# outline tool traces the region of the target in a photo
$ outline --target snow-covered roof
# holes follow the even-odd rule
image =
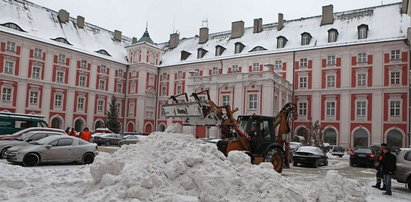
[[[311,49],[359,44],[381,41],[386,41],[402,39],[406,39],[407,29],[410,25],[410,16],[400,13],[401,7],[401,3],[394,3],[380,6],[334,13],[334,23],[321,26],[321,16],[317,16],[285,21],[284,26],[280,31],[277,31],[277,23],[267,24],[263,25],[263,31],[259,33],[253,33],[253,27],[246,27],[244,34],[241,38],[230,39],[231,31],[210,34],[207,42],[203,44],[199,44],[199,36],[180,40],[178,46],[173,49],[168,49],[168,43],[158,44],[167,51],[162,55],[162,66],[167,66],[192,63],[202,61],[208,61],[262,54],[286,52],[297,50]],[[358,39],[358,26],[363,24],[368,26],[368,37],[365,39]],[[328,43],[328,30],[335,29],[338,31],[338,38],[336,42]],[[312,38],[309,45],[301,46],[301,34],[306,32],[310,34]],[[277,48],[277,37],[282,36],[288,40],[284,48]],[[241,53],[235,54],[235,43],[240,42],[246,46]],[[215,48],[218,44],[226,49],[221,56],[215,56]],[[202,59],[197,59],[197,51],[200,47],[208,51]],[[181,53],[183,50],[192,54],[185,60],[181,62]],[[249,52],[257,46],[260,46],[267,50]]]
[[[12,1],[6,0],[0,0],[0,24],[13,23],[19,26],[24,32],[19,31],[2,26],[0,26],[0,31],[10,33],[59,46],[114,61],[123,63],[127,63],[126,57],[128,53],[124,47],[130,43],[131,39],[123,36],[121,42],[115,41],[113,39],[113,32],[88,23],[85,23],[84,29],[78,28],[76,24],[76,19],[70,17],[69,22],[65,23],[60,23],[58,16],[58,12],[40,6],[27,1],[19,0]],[[60,37],[68,41],[71,45],[52,40]],[[100,50],[105,50],[110,56],[97,53]]]

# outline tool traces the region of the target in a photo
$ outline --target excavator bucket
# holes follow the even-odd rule
[[[211,105],[206,101],[199,99],[198,95],[203,93],[207,93],[208,99],[209,97],[208,91],[202,91],[204,92],[194,93],[190,96],[196,99],[193,101],[189,101],[186,93],[170,97],[170,100],[174,100],[174,103],[168,104],[163,104],[162,109],[167,119],[168,118],[181,118],[184,125],[195,126],[216,126],[221,124],[221,119],[218,118],[216,113],[212,109]],[[185,95],[185,101],[178,101],[176,98],[183,95]]]

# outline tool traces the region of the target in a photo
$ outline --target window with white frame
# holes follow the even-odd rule
[[[391,53],[391,60],[397,60],[401,59],[400,54],[400,50],[392,50]]]
[[[121,104],[119,103],[116,103],[115,105],[116,111],[120,116],[121,108]]]
[[[326,102],[326,115],[329,116],[335,116],[335,102],[333,101],[328,101],[330,102]]]
[[[259,69],[259,63],[254,63],[253,62],[252,71],[258,71]]]
[[[121,80],[117,82],[117,92],[121,93],[122,91],[123,93],[123,80],[122,82]]]
[[[100,72],[102,73],[106,73],[107,68],[105,64],[104,66],[103,63],[100,67]]]
[[[167,73],[163,73],[162,76],[162,80],[167,80],[168,76],[167,77]]]
[[[56,77],[56,81],[59,83],[64,83],[65,75],[64,76],[65,72],[63,71],[57,71],[56,74],[57,74]]]
[[[232,68],[232,72],[235,73],[239,72],[239,66],[237,65],[233,65]]]
[[[214,75],[218,74],[218,67],[213,67],[212,70],[212,74]]]
[[[29,98],[29,102],[31,106],[36,106],[38,105],[39,95],[39,91],[35,90],[31,90],[30,93]]]
[[[307,102],[299,102],[298,109],[298,115],[301,116],[306,116],[307,114]]]
[[[252,110],[257,110],[258,105],[256,104],[258,103],[257,98],[257,94],[249,94],[249,109]]]
[[[104,105],[104,100],[103,99],[99,99],[97,102],[97,109],[98,113],[103,113]]]
[[[63,95],[59,93],[56,93],[54,97],[54,107],[57,108],[61,109],[62,107],[63,99]]]
[[[66,61],[66,56],[63,54],[59,54],[58,58],[58,62],[64,64]]]
[[[77,105],[77,109],[81,111],[84,110],[85,100],[85,98],[81,96],[79,98],[78,96]]]
[[[286,43],[286,38],[282,37],[277,37],[277,48],[284,48]]]
[[[327,75],[327,87],[331,87],[329,88],[335,87],[335,75]]]
[[[305,76],[301,76],[300,79],[300,86],[299,84],[300,88],[307,88],[307,77]]]
[[[167,88],[164,84],[161,89],[161,95],[163,96],[167,96]]]
[[[102,79],[100,79],[99,82],[99,90],[105,90],[106,86],[106,81]]]
[[[222,98],[222,104],[223,106],[230,105],[230,95],[223,95]]]
[[[41,59],[42,57],[42,49],[38,48],[36,48],[34,49],[34,53],[33,57],[36,58]]]
[[[281,69],[282,69],[282,61],[280,60],[276,60],[275,63],[275,69],[278,69],[276,70]]]
[[[401,110],[400,112],[401,101],[396,100],[394,101],[390,101],[390,116],[392,117],[396,117],[400,116],[400,114]]]
[[[177,74],[177,79],[182,79],[183,77],[183,72],[182,71],[178,71]]]
[[[155,76],[151,75],[149,77],[149,84],[150,86],[154,86],[154,77]]]
[[[300,61],[300,66],[303,67],[308,67],[308,62],[307,58],[301,58]]]
[[[9,41],[7,41],[6,44],[6,51],[15,52],[16,52],[16,46],[15,42]]]
[[[121,69],[119,69],[118,72],[119,77],[124,77],[124,71]]]
[[[327,65],[335,65],[336,64],[336,60],[335,56],[328,56],[327,59]]]
[[[9,60],[5,60],[4,73],[9,74],[14,74],[15,65],[15,61]]]
[[[11,102],[12,100],[13,95],[13,91],[12,87],[3,87],[2,92],[2,101],[5,102]]]
[[[32,78],[39,79],[40,77],[41,67],[37,66],[32,66]]]
[[[129,116],[134,116],[134,107],[135,109],[134,105],[135,106],[134,102],[130,102],[129,105],[129,110],[128,108]]]
[[[309,45],[311,37],[308,33],[304,33],[306,34],[302,34],[301,45]]]
[[[400,72],[391,72],[390,74],[391,76],[390,81],[391,79],[391,84],[396,85],[400,84]]]
[[[365,27],[360,27],[358,30],[358,39],[366,39],[367,37],[367,28]]]
[[[330,31],[329,29],[328,36],[328,42],[336,42],[337,40],[338,34],[337,30],[333,29],[331,29]]]
[[[135,81],[131,81],[130,89],[130,93],[132,94],[135,93],[136,87],[136,82]]]
[[[182,86],[181,85],[177,85],[176,90],[178,95],[181,94],[182,94]]]
[[[356,104],[356,115],[360,117],[366,116],[366,101],[357,101]]]
[[[81,60],[80,67],[86,69],[87,67],[87,61],[85,60]]]
[[[363,87],[367,85],[367,80],[366,76],[367,77],[366,73],[361,73],[357,74],[357,84],[359,87]]]
[[[358,63],[366,63],[367,61],[366,53],[359,53],[358,56]]]
[[[86,86],[86,79],[87,79],[85,75],[80,75],[79,78],[79,86],[84,87]]]

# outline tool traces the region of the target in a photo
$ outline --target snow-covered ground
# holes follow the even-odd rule
[[[177,201],[316,201],[409,201],[411,194],[405,189],[403,184],[399,184],[393,181],[393,197],[382,196],[380,191],[370,187],[375,181],[373,170],[362,168],[351,168],[348,164],[348,160],[343,158],[330,158],[329,166],[317,168],[294,167],[284,170],[283,174],[279,174],[272,170],[272,164],[264,163],[257,166],[249,163],[249,157],[241,152],[233,152],[227,157],[223,156],[217,149],[214,144],[205,144],[186,134],[158,133],[152,135],[135,145],[127,145],[112,153],[101,152],[92,165],[45,165],[32,168],[8,164],[5,160],[0,161],[0,201]]]

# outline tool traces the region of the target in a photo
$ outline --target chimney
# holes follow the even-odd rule
[[[262,25],[262,18],[257,18],[259,19],[254,19],[253,33],[259,33],[263,30]]]
[[[121,42],[122,36],[122,32],[117,30],[114,30],[114,40],[117,41]]]
[[[85,22],[85,18],[81,16],[77,16],[77,27],[80,28],[84,28]]]
[[[179,34],[177,33],[172,33],[174,34],[170,34],[169,48],[172,49],[176,47],[177,47],[177,46],[179,42]]]
[[[207,42],[209,37],[209,29],[206,27],[202,27],[201,29],[200,27],[199,40],[199,44],[202,44]]]
[[[322,9],[322,14],[321,25],[333,24],[334,17],[333,12],[333,5],[326,5],[328,6],[323,6]]]
[[[237,22],[232,22],[231,38],[233,39],[235,38],[239,38],[243,36],[244,32],[244,22],[242,21],[235,21]]]
[[[69,14],[66,10],[62,9],[60,9],[58,15],[58,17],[61,23],[65,23],[69,21]]]
[[[136,44],[138,41],[136,37],[132,37],[132,44]]]
[[[278,20],[277,27],[277,31],[280,31],[284,26],[284,15],[282,13],[278,13]]]

